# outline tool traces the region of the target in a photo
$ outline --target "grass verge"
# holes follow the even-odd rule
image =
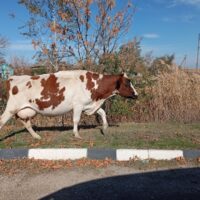
[[[157,149],[200,149],[200,123],[183,124],[185,123],[174,123],[124,123],[112,126],[108,128],[105,135],[101,135],[100,126],[96,126],[87,127],[81,126],[80,133],[83,139],[79,140],[75,139],[72,135],[72,127],[44,127],[36,128],[37,132],[41,135],[42,139],[38,140],[33,139],[30,135],[25,129],[21,129],[15,130],[15,127],[10,127],[7,131],[3,129],[0,135],[0,148],[138,148],[142,149],[146,148]]]

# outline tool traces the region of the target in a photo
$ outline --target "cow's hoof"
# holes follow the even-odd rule
[[[104,136],[106,135],[106,130],[104,129],[100,129],[101,134]]]
[[[37,135],[36,136],[35,134],[34,139],[41,140],[42,139],[41,136]]]
[[[79,135],[76,134],[73,136],[77,139],[83,140],[81,139],[83,138]]]

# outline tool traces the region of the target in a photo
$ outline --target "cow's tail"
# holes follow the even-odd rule
[[[11,87],[10,82],[12,80],[9,79],[5,81],[0,81],[0,100],[4,102],[4,101],[8,100],[9,96],[10,88]]]
[[[9,78],[6,82],[5,86],[6,84],[5,89],[6,87],[6,98],[8,99],[9,98],[9,94],[11,86],[10,80],[11,81]]]

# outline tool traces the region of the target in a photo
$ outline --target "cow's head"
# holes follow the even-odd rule
[[[136,99],[138,97],[138,93],[137,92],[133,86],[130,79],[128,78],[126,74],[122,74],[119,77],[118,81],[117,79],[117,85],[116,89],[117,89],[119,95],[123,97],[134,99]]]

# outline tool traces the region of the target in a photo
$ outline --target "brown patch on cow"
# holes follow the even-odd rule
[[[86,75],[87,81],[86,88],[91,92],[91,96],[92,100],[99,101],[97,100],[105,99],[112,95],[114,90],[116,89],[117,80],[119,79],[119,76],[109,75],[103,75],[103,76],[100,80],[99,78],[99,74],[94,73],[90,72],[87,72]],[[94,85],[95,87],[94,81],[96,81],[97,87],[95,90]]]
[[[12,94],[15,95],[19,92],[17,91],[19,91],[17,86],[14,86],[12,89]]]
[[[95,85],[93,81],[92,80],[92,73],[91,72],[87,72],[86,75],[87,82],[86,87],[88,90],[92,90]]]
[[[92,73],[92,78],[95,80],[99,79],[99,74],[96,73]]]
[[[40,78],[40,76],[38,75],[33,76],[31,78],[32,80],[36,80]]]
[[[40,99],[36,99],[36,103],[38,106],[40,110],[45,110],[43,109],[48,108],[52,106],[52,109],[55,109],[63,100],[64,102],[64,95],[65,87],[64,87],[61,89],[59,89],[59,83],[57,82],[57,78],[54,74],[50,74],[48,78],[46,80],[44,79],[41,80],[41,85],[43,89],[41,92],[42,97]]]
[[[32,103],[32,101],[33,100],[29,99],[29,102]]]
[[[84,76],[83,75],[79,75],[81,76],[79,77],[82,82],[84,82]]]
[[[118,78],[119,80],[118,76],[110,75],[104,75],[103,78],[97,81],[97,85],[98,85],[97,89],[93,89],[91,97],[92,97],[92,99],[97,101],[98,100],[105,99],[112,95],[113,93],[116,89],[116,85]]]
[[[30,88],[32,87],[31,82],[29,80],[26,84],[27,87]]]

